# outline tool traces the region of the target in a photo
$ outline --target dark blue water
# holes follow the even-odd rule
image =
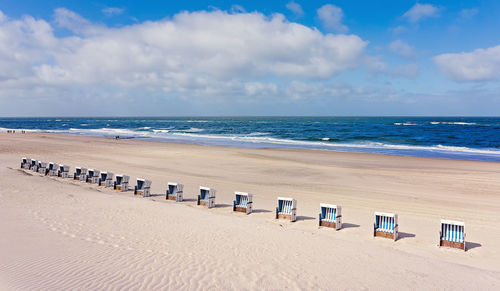
[[[500,161],[500,118],[448,117],[189,117],[169,118],[161,117],[142,118],[0,118],[0,130],[13,129],[95,136],[148,139],[209,145],[230,146],[256,148],[273,147],[317,149],[377,153],[397,155],[403,155],[491,161]]]

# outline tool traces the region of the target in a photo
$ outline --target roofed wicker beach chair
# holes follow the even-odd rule
[[[295,199],[291,198],[282,197],[278,197],[277,201],[276,214],[276,219],[286,219],[291,221],[292,222],[296,221],[296,219],[297,201]]]
[[[59,165],[59,167],[58,176],[62,178],[69,178],[69,168],[71,168],[67,165]]]
[[[87,174],[86,178],[86,182],[89,183],[93,184],[97,184],[99,183],[100,175],[100,170],[90,169],[89,168]]]
[[[233,211],[236,212],[242,212],[248,214],[252,213],[253,207],[253,195],[245,192],[235,192],[235,199],[233,202]]]
[[[115,177],[114,188],[115,190],[124,191],[128,191],[128,185],[130,177],[126,175],[118,174]]]
[[[338,230],[342,228],[342,223],[341,206],[339,205],[325,204],[321,203],[320,206],[321,212],[319,215],[319,226],[334,228],[336,230]]]
[[[26,169],[26,165],[31,162],[29,158],[23,157],[22,156],[21,165],[20,163],[20,168],[25,169]]]
[[[441,220],[441,225],[439,245],[440,246],[462,249],[462,250],[466,251],[465,232],[465,226],[464,222],[458,221],[445,220]]]
[[[57,163],[54,163],[50,162],[48,168],[46,170],[46,174],[48,174],[50,176],[58,176],[59,166]]]
[[[206,187],[200,187],[200,195],[198,195],[197,204],[198,205],[203,205],[209,207],[207,208],[211,208],[215,207],[215,197],[216,191],[217,190]]]
[[[169,182],[168,183],[168,188],[166,191],[166,199],[169,200],[174,200],[177,202],[182,202],[183,200],[183,189],[184,185],[179,183]]]
[[[35,172],[39,171],[38,170],[38,160],[31,160],[31,164],[30,169]]]
[[[75,171],[73,177],[74,180],[77,180],[85,182],[86,180],[87,172],[87,168],[81,167],[75,167]]]
[[[151,195],[150,190],[150,186],[151,188],[152,181],[139,178],[137,178],[137,184],[135,187],[134,191],[134,195],[139,195],[144,197],[148,197]]]
[[[399,232],[398,219],[398,214],[389,213],[375,212],[374,233],[373,231],[374,237],[379,237],[390,238],[396,241],[398,237]]]
[[[38,173],[45,175],[46,174],[47,164],[48,163],[39,161],[38,164]]]
[[[109,187],[113,187],[113,182],[114,174],[110,172],[101,172],[99,181],[99,185],[102,186]]]

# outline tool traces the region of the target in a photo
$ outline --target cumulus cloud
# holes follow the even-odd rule
[[[410,22],[415,23],[423,19],[427,18],[438,17],[440,14],[440,9],[437,7],[431,4],[423,4],[417,3],[412,7],[408,10],[408,11],[404,13],[402,17],[406,19]]]
[[[299,4],[292,0],[286,4],[286,8],[292,12],[296,17],[300,17],[304,15],[304,12],[300,4]]]
[[[477,49],[471,52],[453,53],[442,54],[434,57],[433,59],[437,66],[451,79],[457,81],[482,81],[495,80],[500,77],[500,45],[484,49]]]
[[[103,14],[109,17],[123,14],[125,10],[123,8],[115,7],[107,7],[101,10]]]
[[[202,100],[221,98],[237,98],[253,96],[269,96],[283,93],[281,88],[294,79],[311,80],[327,80],[344,71],[364,65],[366,42],[356,35],[325,34],[313,28],[287,21],[283,15],[277,14],[269,16],[258,13],[231,13],[219,10],[213,11],[182,12],[168,19],[146,22],[115,28],[97,25],[68,9],[58,7],[53,15],[56,26],[75,32],[69,36],[57,36],[50,22],[28,16],[18,19],[10,19],[4,16],[0,25],[0,99],[16,96],[20,98],[35,98],[42,95],[55,101],[60,97],[67,101],[68,96],[114,96],[113,98],[137,98],[142,95]]]
[[[396,41],[392,41],[389,45],[389,49],[393,52],[401,56],[408,58],[413,57],[415,54],[414,48],[411,46],[400,40],[394,40]]]
[[[342,19],[344,16],[342,9],[334,5],[330,4],[326,4],[317,10],[317,14],[322,23],[325,28],[334,31],[344,33],[348,31],[348,28],[342,24]]]

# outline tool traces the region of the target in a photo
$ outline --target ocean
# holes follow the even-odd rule
[[[56,117],[52,118],[0,118],[0,132],[10,129],[76,135],[128,138],[208,145],[254,148],[286,148],[309,149],[375,153],[397,155],[488,161],[500,161],[500,118],[478,117],[181,117],[79,118]]]

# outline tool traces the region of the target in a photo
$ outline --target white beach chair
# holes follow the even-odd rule
[[[124,191],[128,191],[128,185],[130,177],[126,175],[118,174],[115,177],[114,188],[115,190]]]
[[[98,170],[92,169],[88,169],[87,175],[86,178],[86,182],[89,183],[94,184],[98,184],[99,182],[100,175],[100,171]]]
[[[46,174],[47,164],[48,163],[39,161],[38,166],[38,173],[45,175]]]
[[[216,191],[217,190],[206,187],[200,187],[200,195],[198,195],[197,204],[198,205],[203,205],[209,207],[207,208],[211,208],[215,207],[215,197]]]
[[[295,199],[291,198],[282,197],[278,197],[277,200],[276,215],[276,219],[287,219],[291,221],[292,222],[296,221],[296,219],[297,201]]]
[[[109,187],[113,187],[113,182],[114,174],[110,172],[101,172],[99,181],[99,185],[102,186]]]
[[[25,169],[26,169],[26,165],[29,161],[28,162],[29,158],[23,157],[22,156],[21,165],[20,163],[20,168]]]
[[[443,246],[448,247],[461,249],[466,251],[465,232],[465,226],[464,222],[458,221],[445,220],[441,220],[441,229],[439,235],[440,239],[439,242],[439,246]]]
[[[57,163],[54,163],[50,162],[48,168],[46,172],[47,172],[49,176],[58,176],[59,166]]]
[[[37,172],[38,170],[38,160],[31,160],[31,164],[30,168],[33,172]]]
[[[392,238],[395,242],[398,238],[399,231],[398,220],[398,215],[393,213],[389,213],[375,212],[374,232],[373,233],[374,237]]]
[[[242,212],[248,214],[252,213],[253,207],[253,195],[245,192],[235,192],[235,199],[233,202],[233,212]]]
[[[140,195],[144,197],[149,197],[151,193],[150,192],[150,186],[151,188],[152,181],[139,178],[137,178],[137,185],[135,186],[134,193],[136,195]]]
[[[168,188],[166,191],[166,199],[169,200],[174,200],[177,202],[182,202],[183,200],[183,186],[185,185],[178,183],[168,182]]]
[[[87,172],[87,168],[81,167],[75,167],[75,171],[73,177],[74,180],[76,180],[84,182],[86,181]]]
[[[321,213],[319,213],[319,226],[334,228],[336,230],[340,230],[342,227],[342,223],[341,206],[339,205],[325,204],[321,203],[320,206]]]
[[[59,167],[58,176],[62,178],[68,178],[69,176],[69,166],[65,165],[59,165]]]

